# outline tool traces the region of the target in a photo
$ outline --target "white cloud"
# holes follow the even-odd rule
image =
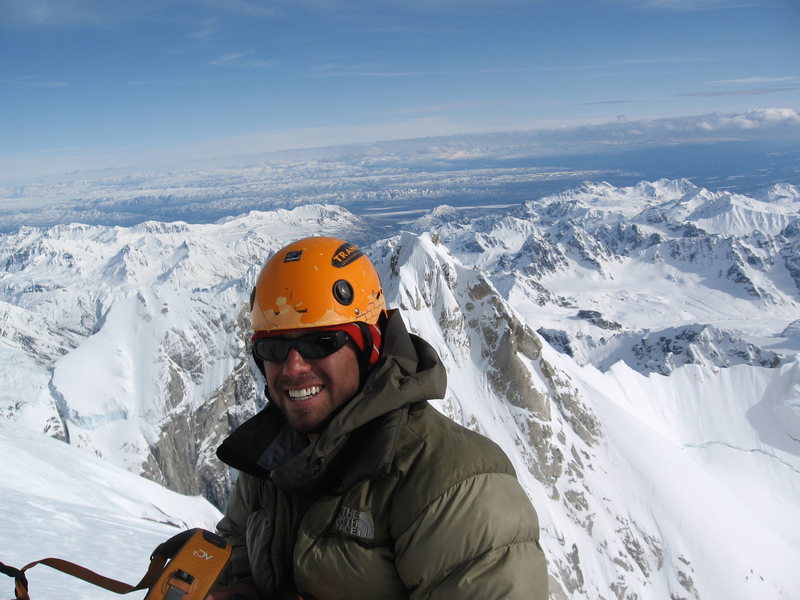
[[[212,140],[180,149],[176,155],[191,157],[206,157],[214,153],[221,156],[238,154],[257,153],[275,150],[285,150],[377,142],[387,140],[398,140],[418,138],[434,135],[457,135],[464,132],[460,124],[445,119],[433,118],[418,118],[382,123],[374,123],[352,126],[309,127],[269,131],[249,135]],[[166,154],[173,154],[175,150],[171,150]]]
[[[764,83],[782,83],[796,81],[798,78],[791,76],[787,76],[785,77],[753,77],[736,79],[720,80],[711,81],[708,83],[717,84],[741,84]]]
[[[132,23],[164,19],[175,23],[174,11],[179,11],[179,22],[195,29],[188,36],[195,39],[202,39],[215,32],[217,26],[213,19],[225,15],[233,15],[251,18],[273,18],[278,12],[275,7],[276,2],[262,2],[258,0],[174,0],[167,2],[160,0],[115,1],[109,0],[0,0],[0,27],[45,27],[49,28],[68,27],[109,27],[123,23]]]
[[[786,127],[800,127],[800,112],[790,108],[767,108],[758,109],[735,115],[713,115],[699,121],[710,126],[710,131],[721,131],[729,129],[756,129]]]
[[[8,78],[0,78],[0,86],[16,86],[39,87],[43,87],[47,88],[52,87],[63,87],[67,85],[66,82],[58,80],[44,80],[34,76],[20,76],[22,77]]]
[[[2,24],[29,27],[47,27],[84,26],[105,27],[113,24],[137,19],[151,10],[154,6],[152,2],[145,1],[135,2],[103,2],[96,0],[0,0],[0,14],[2,14]]]
[[[188,34],[188,37],[197,40],[201,40],[209,38],[218,32],[219,28],[217,21],[214,19],[205,19],[195,24],[195,30]]]
[[[532,129],[524,132],[507,132],[496,137],[496,143],[521,148],[522,152],[540,156],[567,154],[589,154],[611,150],[624,150],[648,147],[735,140],[743,141],[761,139],[800,139],[800,112],[792,108],[763,108],[735,114],[715,114],[659,119],[643,119],[627,121],[622,117],[605,123]]]
[[[676,97],[716,97],[739,96],[752,96],[768,94],[796,90],[796,87],[780,87],[778,88],[751,88],[749,89],[706,91],[685,93],[676,95]]]
[[[251,50],[245,52],[229,53],[212,60],[209,64],[213,66],[228,66],[252,68],[268,68],[274,66],[274,61],[263,61],[250,58],[255,52]]]
[[[751,7],[755,7],[760,6],[763,0],[755,1],[757,0],[616,0],[619,2],[638,6],[649,9],[654,9],[671,10],[685,12]]]
[[[275,15],[277,11],[273,7],[274,2],[262,2],[258,0],[195,0],[197,3],[219,12],[225,12],[252,17],[271,17]]]
[[[706,115],[674,118],[613,123],[572,128],[553,132],[562,142],[571,139],[578,141],[605,140],[616,145],[645,143],[649,145],[736,138],[740,139],[744,136],[775,135],[779,136],[800,135],[800,112],[792,108],[762,108],[735,114],[725,114],[717,113]]]

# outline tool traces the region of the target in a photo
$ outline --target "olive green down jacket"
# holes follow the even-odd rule
[[[265,600],[277,600],[298,592],[304,600],[394,600],[406,599],[543,600],[548,597],[545,558],[540,546],[537,516],[503,451],[491,441],[449,420],[426,402],[444,395],[446,380],[444,368],[432,346],[407,332],[399,314],[392,310],[385,331],[382,355],[359,393],[339,411],[313,444],[287,427],[279,410],[272,403],[235,431],[218,449],[218,457],[241,472],[218,530],[234,547],[224,582],[254,582]]]

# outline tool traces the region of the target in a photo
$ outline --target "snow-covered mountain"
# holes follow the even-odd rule
[[[135,585],[147,569],[151,552],[162,542],[185,529],[197,527],[213,530],[220,516],[220,512],[202,498],[182,496],[68,445],[0,419],[0,455],[4,456],[0,470],[0,561],[17,568],[46,557],[62,558],[82,565],[100,574]],[[101,600],[109,598],[110,592],[38,564],[27,572],[31,597],[40,600],[66,598],[77,600]],[[0,574],[0,598],[13,596],[14,580]],[[142,599],[146,592],[135,592],[126,597]]]
[[[797,188],[777,185],[756,199],[698,188],[686,180],[660,181],[619,189],[604,183],[588,183],[579,188],[526,203],[522,209],[503,215],[470,220],[457,211],[441,207],[414,223],[414,232],[432,231],[461,263],[484,271],[500,292],[550,343],[583,364],[593,364],[605,369],[621,359],[639,371],[667,374],[675,367],[688,362],[723,367],[735,364],[778,365],[782,348],[796,350],[797,340],[780,334],[799,316],[800,266],[797,256],[800,251]]]
[[[491,437],[507,450],[540,515],[544,548],[551,563],[552,598],[792,598],[800,594],[794,566],[800,559],[800,531],[795,516],[800,504],[800,194],[795,186],[775,186],[756,198],[702,189],[685,180],[664,180],[623,188],[594,183],[477,217],[444,205],[388,234],[340,207],[316,205],[272,212],[255,212],[206,225],[149,222],[131,227],[64,225],[47,229],[27,228],[0,237],[0,378],[0,417],[23,429],[57,438],[188,495],[201,494],[221,507],[230,485],[230,475],[213,457],[214,448],[230,429],[261,407],[260,381],[245,353],[246,301],[259,267],[271,252],[293,238],[316,233],[340,235],[364,246],[380,270],[390,305],[401,309],[408,326],[434,344],[449,367],[449,391],[435,406],[458,421]]]

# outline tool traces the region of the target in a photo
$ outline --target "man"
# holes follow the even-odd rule
[[[305,600],[494,599],[538,600],[547,598],[547,579],[544,556],[538,541],[538,519],[506,456],[493,442],[452,422],[429,405],[427,400],[443,397],[447,380],[444,368],[434,349],[420,338],[408,333],[397,310],[387,311],[380,280],[371,262],[355,245],[327,237],[312,237],[295,242],[278,251],[263,267],[251,297],[252,353],[266,380],[267,407],[235,431],[218,449],[219,458],[241,472],[218,530],[235,548],[223,583],[208,596],[210,600],[257,598],[264,600],[301,597]]]

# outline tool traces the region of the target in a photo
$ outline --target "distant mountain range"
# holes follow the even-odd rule
[[[380,271],[390,305],[400,309],[408,325],[435,346],[449,367],[449,392],[434,406],[456,420],[495,439],[508,452],[541,518],[543,545],[550,561],[552,598],[791,598],[800,594],[795,568],[800,560],[800,526],[795,516],[800,502],[800,188],[782,183],[752,195],[704,189],[683,178],[620,186],[591,181],[568,190],[489,209],[449,205],[405,213],[399,226],[376,228],[374,220],[333,204],[251,212],[205,224],[148,221],[131,226],[85,225],[27,226],[0,236],[0,418],[24,429],[63,440],[182,493],[200,494],[221,507],[231,486],[230,473],[215,461],[214,449],[228,431],[263,406],[260,376],[247,356],[247,298],[261,264],[273,251],[292,239],[321,232],[361,243]]]

